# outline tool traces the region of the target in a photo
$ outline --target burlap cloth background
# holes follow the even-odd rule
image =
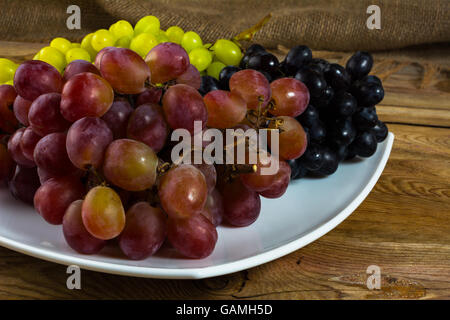
[[[376,55],[386,57],[397,68],[403,64],[413,62],[425,65],[434,64],[438,69],[450,70],[450,0],[121,0],[0,0],[0,40],[46,42],[57,36],[64,36],[74,41],[79,40],[86,34],[100,28],[105,28],[119,19],[125,19],[135,23],[140,17],[150,14],[159,17],[163,30],[171,25],[179,25],[185,30],[193,30],[199,33],[206,43],[221,37],[230,38],[254,24],[271,11],[273,17],[256,36],[253,40],[270,48],[291,47],[297,44],[306,44],[317,50],[340,51],[349,52],[359,50],[379,51]],[[81,30],[68,30],[66,26],[67,7],[73,3],[81,7]],[[366,27],[367,7],[373,3],[381,7],[381,30],[370,30]]]
[[[0,40],[44,41],[59,35],[75,40],[92,31],[109,25],[119,19],[126,19],[134,23],[141,17],[150,14],[156,15],[160,20],[163,28],[176,24],[187,30],[196,30],[207,42],[222,37],[230,37],[252,25],[271,11],[274,17],[254,39],[272,48],[279,44],[289,47],[295,44],[304,43],[316,49],[339,50],[375,50],[390,49],[426,43],[450,42],[450,0],[444,0],[220,0],[93,0],[47,0],[42,1],[20,0],[9,1],[0,0]],[[71,4],[78,4],[81,9],[82,29],[73,31],[66,28],[67,8]],[[381,30],[370,30],[366,28],[367,7],[373,3],[381,7]]]

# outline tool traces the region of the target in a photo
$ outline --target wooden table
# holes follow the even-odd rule
[[[66,285],[66,267],[26,256],[0,247],[0,299],[69,299],[111,298],[140,299],[357,299],[450,298],[450,83],[447,75],[442,74],[426,88],[419,89],[422,69],[415,65],[409,65],[400,70],[385,81],[386,98],[377,109],[381,119],[388,122],[389,129],[396,135],[393,150],[385,170],[372,192],[356,211],[338,227],[311,244],[291,254],[272,262],[238,273],[199,281],[159,280],[124,277],[88,271],[82,271],[82,290],[67,290]],[[42,44],[0,43],[0,56],[12,57],[18,61],[31,57]],[[381,290],[368,290],[366,286],[366,270],[369,265],[378,265],[381,269],[382,282]]]

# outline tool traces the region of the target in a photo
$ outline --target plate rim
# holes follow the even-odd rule
[[[307,245],[321,237],[336,227],[355,211],[368,195],[376,184],[386,165],[391,152],[395,135],[391,132],[389,132],[385,142],[386,146],[379,165],[370,178],[369,182],[361,191],[345,208],[332,218],[299,238],[265,252],[235,261],[206,267],[196,268],[187,268],[179,269],[121,265],[117,264],[70,256],[61,253],[53,252],[44,249],[38,248],[13,240],[0,236],[0,245],[6,248],[40,259],[64,265],[77,265],[82,269],[125,276],[139,277],[161,279],[201,279],[225,275],[251,268],[277,259],[293,252]]]

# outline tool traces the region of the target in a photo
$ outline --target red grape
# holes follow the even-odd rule
[[[9,153],[6,146],[2,143],[0,143],[0,186],[6,182],[10,178],[15,165],[14,162]]]
[[[73,122],[87,116],[95,116],[100,117],[104,115],[112,105],[114,98],[114,94],[113,90],[108,82],[96,74],[85,72],[76,75],[69,79],[65,84],[62,91],[61,108],[62,115],[69,121]]]
[[[206,202],[208,191],[205,177],[200,170],[191,165],[184,164],[172,168],[164,175],[161,178],[159,186],[159,197],[164,211],[170,216],[177,218],[190,216],[195,213],[199,213],[203,208]]]
[[[181,84],[177,84],[169,88],[163,97],[163,107],[167,122],[172,129],[184,128],[192,134],[194,133],[194,121],[202,121],[202,130],[206,125],[208,115],[202,96],[193,88],[189,86]]]
[[[168,239],[173,246],[178,252],[187,257],[197,259],[204,258],[210,255],[214,249],[218,237],[216,229],[210,221],[201,214],[197,214],[187,218],[175,218],[169,217],[168,222]]]
[[[224,220],[233,226],[242,227],[247,226],[255,222],[259,215],[260,214],[261,204],[260,196],[255,192],[245,187],[239,179],[235,179],[232,183],[226,183],[222,186],[221,193],[223,198],[224,210]]]
[[[57,225],[62,223],[64,214],[71,203],[76,200],[81,199],[85,193],[85,189],[80,180],[72,176],[66,176],[68,177],[52,178],[42,184],[37,191],[34,197],[34,206],[37,211],[48,223]]]
[[[149,188],[154,185],[157,176],[156,171],[158,164],[158,159],[154,151],[149,147],[143,143],[129,139],[121,139],[115,141],[110,144],[106,151],[103,167],[103,171],[106,178],[115,185],[123,189],[130,191],[142,191]]]
[[[17,199],[32,205],[35,194],[40,185],[39,179],[37,173],[36,168],[28,168],[18,165],[17,165],[13,176],[9,182],[8,181],[8,186],[12,195]]]
[[[145,83],[150,80],[150,69],[142,58],[132,50],[124,48],[110,48],[109,50],[105,51],[100,60],[99,65],[100,65],[99,69],[104,79],[105,79],[109,82],[116,92],[124,94],[137,94],[143,92],[145,89]]]
[[[185,72],[176,78],[176,83],[179,84],[183,84],[188,85],[196,89],[197,91],[201,86],[201,81],[202,83],[200,72],[191,64],[190,64]]]
[[[13,105],[17,95],[15,90],[13,86],[7,85],[0,85],[0,129],[10,133],[14,132],[18,126],[18,122],[13,111]]]
[[[126,222],[125,227],[119,238],[119,245],[123,253],[129,258],[135,260],[142,260],[156,253],[162,245],[166,237],[167,230],[166,221],[166,217],[161,209],[150,206],[147,202],[140,202],[133,205],[126,213]]]
[[[21,146],[21,142],[23,134],[25,130],[25,128],[20,128],[22,129],[17,130],[10,138],[8,142],[8,150],[11,156],[16,163],[24,167],[35,167],[36,165],[34,161],[27,158],[24,154]]]
[[[306,134],[301,124],[295,119],[291,117],[285,116],[281,116],[277,118],[282,121],[282,123],[279,128],[281,129],[281,133],[279,135],[279,155],[282,159],[286,160],[295,159],[299,158],[305,152],[307,145],[307,139]],[[268,144],[270,148],[271,145],[271,140],[273,139],[268,139]]]
[[[244,185],[251,190],[258,192],[263,191],[267,189],[273,184],[277,177],[277,173],[280,167],[279,160],[275,157],[265,152],[265,157],[261,157],[261,153],[258,157],[257,168],[256,172],[241,174],[240,177],[241,180]],[[267,170],[271,167],[278,167],[275,173],[270,175],[268,174],[263,174],[266,172],[262,172],[263,168]]]
[[[88,72],[96,74],[100,76],[100,73],[98,69],[91,63],[87,61],[83,60],[75,60],[71,62],[66,66],[63,76],[63,81],[64,83],[77,74],[81,73]]]
[[[116,237],[121,233],[125,226],[125,212],[120,198],[114,190],[110,188],[102,186],[97,186],[89,191],[84,200],[82,206],[82,216],[83,224],[91,235],[99,239],[108,240]]]
[[[126,132],[129,118],[132,113],[134,109],[131,106],[128,101],[124,100],[117,100],[113,102],[113,103],[110,109],[102,116],[102,120],[106,123],[112,132],[115,140],[125,138],[126,136]]]
[[[158,45],[151,49],[147,55],[145,61],[149,67],[151,72],[151,79],[152,83],[163,83],[175,79],[186,71],[190,63],[188,54],[186,52],[180,45],[174,43],[166,42]]]
[[[41,185],[48,180],[52,178],[54,178],[54,176],[53,176],[44,170],[40,168],[37,168],[37,171],[40,183],[41,183]]]
[[[155,152],[159,152],[163,147],[166,141],[168,134],[168,127],[164,118],[161,106],[154,104],[142,104],[132,114],[128,123],[127,136],[132,139],[143,142],[153,149]]]
[[[66,133],[52,133],[41,139],[37,144],[34,151],[34,159],[39,168],[44,170],[54,176],[60,176],[64,174],[68,174],[73,172],[76,170],[68,157],[66,149]]]
[[[100,64],[104,54],[111,49],[115,49],[115,47],[105,47],[99,51],[96,56],[94,62],[95,67],[99,70],[100,70]]]
[[[85,254],[93,254],[97,253],[106,245],[107,241],[95,238],[88,232],[83,223],[82,216],[82,208],[83,200],[76,200],[68,207],[64,215],[62,225],[63,223],[63,233],[66,241],[72,249],[80,253]]]
[[[154,103],[158,104],[160,101],[162,96],[163,90],[160,88],[151,87],[149,88],[148,88],[143,92],[137,96],[136,102],[136,106],[141,106],[139,105],[150,103]]]
[[[288,187],[290,181],[291,171],[291,167],[284,161],[280,161],[280,168],[276,175],[276,177],[272,185],[268,188],[259,193],[264,197],[269,198],[278,198],[282,196],[286,191]]]
[[[34,162],[34,150],[36,146],[36,145],[42,137],[34,132],[32,128],[30,127],[29,127],[24,130],[20,141],[20,145],[22,152],[23,155],[29,160]]]
[[[33,60],[29,61],[26,61],[19,66],[16,71],[14,77],[14,86],[18,94],[29,101],[33,101],[42,94],[54,92],[60,93],[62,88],[63,82],[61,75],[56,68],[45,62],[37,60]]]
[[[60,114],[61,95],[58,93],[48,93],[40,96],[35,100],[33,102],[29,111],[28,118],[31,128],[38,134],[42,136],[55,132],[61,132],[67,130],[71,124]]]
[[[215,187],[216,185],[217,178],[217,174],[215,166],[211,164],[201,163],[203,164],[193,164],[193,166],[194,166],[202,172],[205,178],[207,184],[208,192],[211,193]]]
[[[45,183],[48,180],[52,179],[52,178],[69,177],[69,176],[74,177],[78,179],[80,179],[84,176],[85,172],[81,170],[77,169],[75,169],[75,171],[70,172],[66,174],[58,175],[54,175],[47,172],[41,168],[37,167],[37,171],[41,185]]]
[[[26,126],[30,125],[29,124],[28,117],[29,110],[31,106],[32,102],[32,101],[27,100],[22,97],[18,95],[14,101],[13,109],[15,117],[20,121],[19,122]]]
[[[105,151],[108,146],[113,140],[113,136],[112,132],[104,121],[96,117],[85,117],[75,122],[70,128],[67,135],[66,144],[67,153],[69,158],[76,167],[83,170],[89,169],[87,167],[99,168],[103,161]]]
[[[276,116],[286,116],[297,117],[305,110],[309,103],[310,97],[308,88],[300,81],[292,78],[282,78],[274,81],[270,84],[272,95],[272,99],[274,100],[275,104],[274,108],[270,110],[270,113]]]
[[[214,226],[219,226],[222,222],[224,213],[224,209],[222,197],[220,193],[217,189],[213,189],[213,191],[209,194],[206,202],[205,207],[202,212],[202,214],[212,222]]]
[[[240,94],[247,104],[247,109],[257,109],[260,104],[262,109],[267,106],[271,96],[271,91],[269,83],[265,76],[261,73],[257,71],[250,69],[246,69],[237,72],[233,74],[229,81],[230,91]]]
[[[247,105],[243,98],[238,93],[219,90],[215,90],[208,93],[204,97],[204,101],[208,114],[207,126],[211,127],[224,129],[233,127],[240,123],[245,117],[247,109]]]

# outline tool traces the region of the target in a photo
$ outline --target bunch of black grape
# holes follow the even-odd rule
[[[323,59],[313,58],[311,50],[306,46],[297,46],[291,49],[281,64],[276,56],[268,52],[261,45],[255,44],[247,49],[239,67],[227,66],[220,73],[219,81],[207,76],[203,77],[200,92],[205,93],[212,90],[221,89],[227,90],[229,80],[234,73],[242,69],[254,69],[263,73],[269,82],[286,76],[293,77],[302,82],[308,87],[310,94],[310,102],[307,108],[297,119],[303,126],[308,136],[308,146],[306,152],[298,159],[289,161],[292,169],[292,179],[298,179],[310,173],[314,175],[326,176],[332,174],[337,170],[339,162],[357,157],[370,157],[375,153],[378,143],[384,141],[388,133],[388,127],[378,119],[375,106],[384,98],[384,90],[380,79],[374,75],[369,75],[373,65],[373,58],[369,53],[358,51],[348,60],[345,67],[335,63],[330,63]]]

